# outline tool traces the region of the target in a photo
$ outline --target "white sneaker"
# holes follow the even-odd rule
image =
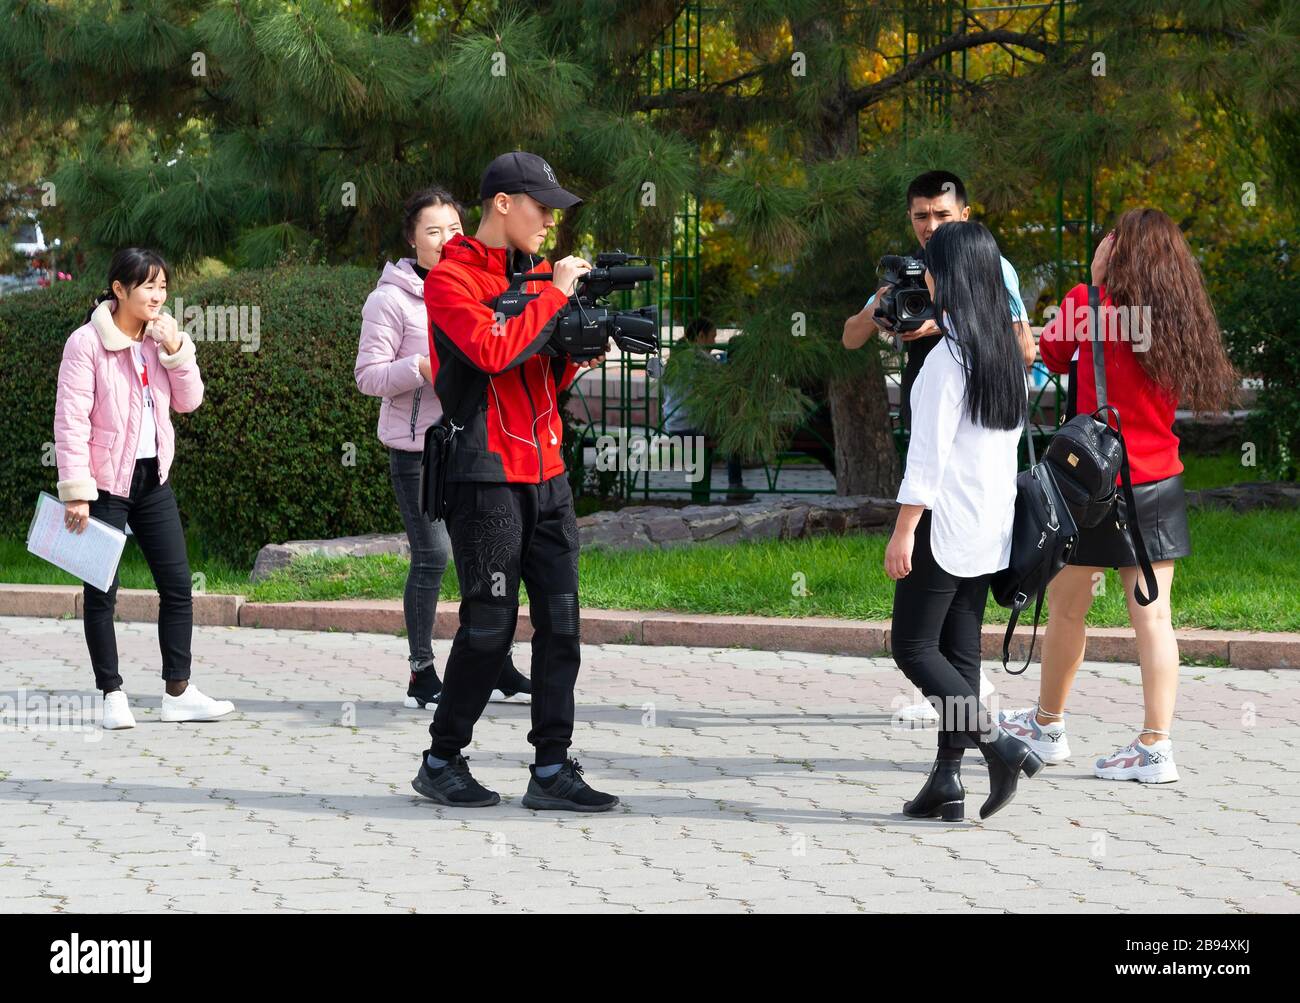
[[[162,700],[161,717],[163,722],[173,723],[193,721],[210,721],[218,719],[234,711],[234,705],[229,701],[212,699],[201,693],[191,682],[180,696],[174,697],[164,693]]]
[[[1103,759],[1097,760],[1094,767],[1094,775],[1101,779],[1124,780],[1133,780],[1144,783],[1165,783],[1178,781],[1179,777],[1172,753],[1172,742],[1168,737],[1148,746],[1136,739],[1128,746]]]
[[[915,727],[922,727],[932,724],[937,724],[939,720],[939,715],[927,700],[922,702],[904,707],[895,713],[894,720],[896,724]],[[981,667],[980,674],[980,689],[979,698],[982,703],[986,703],[994,693],[994,686]]]
[[[531,694],[524,692],[512,692],[508,694],[504,691],[498,688],[494,688],[489,698],[489,702],[496,703],[505,703],[528,704],[531,702]]]
[[[129,706],[127,696],[121,688],[108,694],[104,697],[102,727],[106,730],[118,730],[135,728],[136,723]]]
[[[1054,721],[1046,725],[1039,724],[1036,719],[1038,707],[1034,706],[1010,713],[1003,712],[1000,716],[999,725],[1003,730],[1026,744],[1045,764],[1056,764],[1067,760],[1071,755],[1063,721]]]
[[[939,722],[939,715],[927,700],[916,704],[905,706],[895,712],[893,720],[896,725],[906,727],[925,727]]]

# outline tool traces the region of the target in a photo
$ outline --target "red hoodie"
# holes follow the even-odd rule
[[[1149,377],[1139,363],[1134,348],[1150,331],[1135,332],[1131,323],[1129,338],[1123,339],[1116,330],[1119,317],[1112,313],[1105,317],[1104,355],[1108,403],[1118,411],[1134,484],[1147,483],[1180,474],[1184,469],[1179,457],[1179,440],[1172,430],[1176,402]],[[1078,414],[1089,414],[1097,408],[1097,398],[1094,374],[1087,286],[1081,283],[1069,291],[1057,316],[1043,328],[1039,345],[1040,354],[1050,372],[1068,373],[1076,348],[1079,354],[1076,372]],[[1111,305],[1104,287],[1100,287],[1100,305]]]
[[[430,360],[435,388],[447,414],[454,414],[465,390],[486,375],[487,383],[477,410],[463,431],[457,431],[448,481],[539,483],[567,470],[560,449],[564,428],[556,404],[558,394],[574,382],[580,367],[567,356],[537,355],[552,335],[556,316],[569,299],[549,282],[529,282],[524,289],[540,294],[521,313],[498,324],[493,303],[509,287],[508,274],[551,271],[549,263],[522,253],[487,246],[475,238],[458,234],[443,247],[440,262],[429,271],[423,288],[430,327]]]

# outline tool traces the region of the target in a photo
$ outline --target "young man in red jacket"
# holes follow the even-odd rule
[[[515,635],[520,581],[527,588],[532,626],[532,728],[527,738],[536,749],[524,807],[591,812],[613,809],[619,799],[589,787],[578,764],[567,757],[574,723],[574,686],[579,668],[578,529],[561,444],[563,428],[556,401],[583,368],[602,364],[604,355],[580,365],[565,355],[543,353],[581,275],[592,266],[574,255],[556,262],[551,281],[530,281],[525,290],[538,294],[517,316],[505,317],[495,309],[513,275],[552,271],[536,254],[555,224],[554,210],[575,207],[581,200],[561,187],[545,159],[519,151],[496,158],[484,172],[479,190],[484,215],[474,238],[458,235],[444,246],[440,262],[428,273],[424,288],[435,389],[449,418],[459,418],[446,476],[447,524],[461,590],[460,623],[446,666],[442,694],[430,730],[432,743],[412,784],[417,792],[446,806],[473,807],[498,804],[500,796],[479,784],[470,774],[461,750],[468,745]]]

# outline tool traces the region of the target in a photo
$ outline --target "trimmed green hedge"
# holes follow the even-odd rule
[[[177,432],[177,456],[171,475],[184,521],[211,555],[249,566],[258,549],[269,542],[402,529],[389,478],[387,450],[374,434],[380,401],[359,394],[352,376],[363,303],[377,281],[376,272],[356,267],[293,267],[243,272],[185,283],[172,290],[184,300],[184,308],[248,306],[260,308],[257,351],[243,351],[239,342],[196,339],[205,392],[204,404],[192,415],[172,415]],[[8,416],[0,435],[0,508],[11,536],[25,532],[38,490],[53,491],[57,477],[51,444],[57,371],[67,335],[84,320],[95,284],[61,283],[50,289],[0,298],[0,345],[9,363],[0,369],[0,412]]]

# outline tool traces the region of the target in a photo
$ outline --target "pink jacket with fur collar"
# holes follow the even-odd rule
[[[441,417],[442,409],[433,386],[424,379],[419,369],[419,357],[430,353],[428,319],[423,297],[423,281],[414,270],[414,259],[402,258],[395,264],[387,261],[378,283],[365,302],[355,370],[356,383],[362,393],[382,398],[378,421],[378,436],[384,445],[400,450],[422,452],[426,430]]]
[[[58,377],[54,427],[59,500],[95,500],[100,490],[123,497],[129,494],[143,415],[143,391],[129,349],[132,341],[113,321],[114,300],[106,300],[95,309],[90,321],[75,329],[66,342]],[[141,349],[154,403],[160,483],[167,479],[174,454],[175,438],[169,410],[185,413],[195,410],[203,400],[203,386],[196,360],[196,348],[190,335],[181,331],[181,348],[170,356],[149,336],[142,341]]]

